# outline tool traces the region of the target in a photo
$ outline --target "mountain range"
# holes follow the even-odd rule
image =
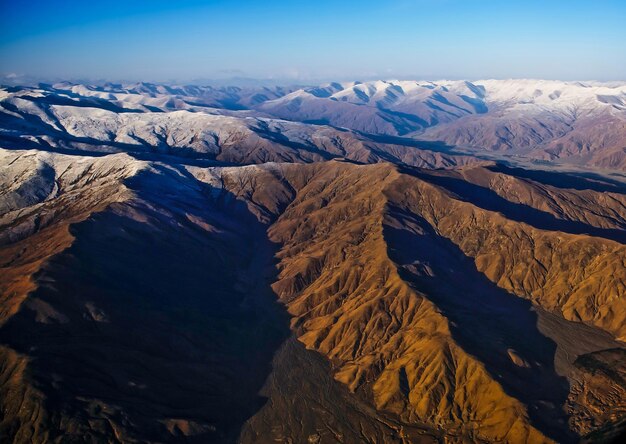
[[[7,442],[60,442],[515,443],[620,442],[626,429],[626,83],[570,82],[531,80],[435,81],[387,81],[254,88],[182,86],[142,83],[88,85],[65,83],[0,88],[0,437]]]
[[[177,111],[226,116],[242,119],[246,117],[276,119],[353,131],[362,136],[400,137],[438,143],[475,152],[485,151],[502,155],[622,170],[626,167],[624,148],[626,136],[626,83],[538,81],[534,80],[488,80],[475,82],[461,81],[418,82],[414,81],[384,81],[336,83],[314,87],[267,87],[263,88],[175,86],[147,84],[87,86],[63,83],[24,89],[17,87],[7,88],[3,94],[3,112],[32,113],[30,119],[39,118],[55,129],[55,123],[64,124],[65,119],[74,119],[69,124],[75,126],[73,135],[79,135],[89,119],[83,108],[103,109],[115,114],[130,113],[131,119],[148,120],[145,125],[152,126],[152,117],[138,115]],[[117,126],[110,129],[109,136],[126,142]],[[178,120],[169,114],[161,125],[167,128],[170,119]],[[176,145],[181,142],[164,140],[162,144]],[[81,108],[80,116],[75,115],[76,108]],[[121,121],[121,127],[133,123]],[[208,143],[205,137],[200,136],[201,142]]]

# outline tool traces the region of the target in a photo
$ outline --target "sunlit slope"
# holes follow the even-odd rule
[[[537,332],[537,316],[518,295],[568,319],[596,325],[620,337],[624,325],[623,282],[624,245],[609,239],[542,229],[520,220],[509,220],[501,214],[465,200],[431,181],[419,171],[400,173],[394,166],[358,166],[339,164],[313,174],[269,231],[272,239],[282,244],[279,281],[273,286],[294,317],[292,325],[306,345],[327,355],[336,367],[335,377],[353,389],[370,395],[378,407],[449,428],[460,427],[491,439],[533,440],[536,426],[549,436],[561,440],[567,435],[567,417],[562,411],[569,387],[566,380],[554,370],[555,339]],[[478,324],[499,317],[489,329]],[[606,276],[606,266],[613,272]]]
[[[230,442],[281,439],[300,440],[342,436],[343,442],[428,442],[436,438],[457,442],[572,442],[590,433],[613,434],[624,417],[624,345],[625,303],[624,191],[618,186],[559,174],[541,174],[490,165],[435,171],[384,164],[363,165],[340,160],[320,163],[209,167],[136,160],[120,154],[86,160],[69,155],[6,153],[15,186],[2,189],[10,209],[3,218],[3,272],[2,307],[2,434],[10,438],[42,442],[66,434],[97,440]],[[340,406],[344,419],[338,425],[332,406]],[[292,333],[309,351],[286,340]],[[47,170],[37,180],[28,175],[34,170]]]

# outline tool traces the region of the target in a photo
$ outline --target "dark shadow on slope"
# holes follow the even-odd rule
[[[168,161],[173,157],[189,159],[214,160],[224,153],[216,152],[199,152],[191,146],[171,146],[163,136],[155,135],[160,141],[156,146],[136,135],[130,135],[137,143],[120,142],[115,140],[102,140],[91,137],[73,135],[69,133],[51,112],[47,115],[58,127],[48,124],[38,116],[21,111],[15,106],[0,103],[0,108],[4,107],[11,112],[19,114],[22,118],[0,112],[0,127],[9,130],[0,134],[0,143],[7,149],[34,149],[68,155],[78,155],[101,156],[119,152],[123,152],[141,159],[158,160],[158,155],[171,156],[163,160]],[[314,155],[321,161],[339,157],[338,155],[327,152],[312,143],[305,143],[292,140],[281,132],[272,128],[265,121],[257,120],[256,126],[252,128],[258,136],[278,146],[278,152],[282,149],[291,150],[294,154],[282,157],[278,154],[272,158],[259,160],[292,161],[294,157],[302,161],[311,161],[310,155]],[[244,156],[236,150],[232,150],[231,156]],[[47,142],[46,137],[55,140],[54,146]],[[254,147],[243,146],[243,150],[253,151]],[[21,137],[22,133],[33,137],[28,139]],[[235,162],[240,165],[252,162]],[[221,165],[228,164],[221,161]]]
[[[56,175],[54,168],[44,162],[41,166],[38,166],[35,174],[22,181],[16,189],[3,190],[0,196],[0,216],[9,212],[45,201],[48,196],[54,191]],[[40,218],[36,218],[35,223],[40,222]]]
[[[24,100],[27,100],[47,109],[52,105],[102,109],[117,113],[140,113],[145,111],[139,109],[123,108],[109,100],[96,97],[92,97],[80,95],[67,90],[62,90],[51,94],[40,97],[27,96],[27,95],[20,97]]]
[[[326,151],[321,150],[312,144],[306,144],[290,140],[289,138],[282,133],[274,130],[265,122],[261,120],[257,120],[256,125],[253,129],[257,135],[269,141],[292,149],[296,151],[301,151],[313,153],[319,155],[324,160],[329,160],[338,156],[332,154]]]
[[[438,152],[453,155],[468,155],[466,153],[455,151],[454,147],[441,142],[431,141],[427,141],[404,137],[387,135],[373,134],[356,131],[357,133],[374,142],[388,144],[398,145],[436,152]]]
[[[261,225],[240,201],[227,192],[208,189],[188,177],[144,172],[127,182],[140,199],[115,205],[70,228],[76,242],[67,250],[53,258],[36,277],[38,286],[21,310],[0,328],[0,342],[29,357],[28,377],[45,396],[46,410],[51,413],[41,426],[50,431],[50,440],[70,439],[69,430],[82,441],[138,440],[142,442],[234,443],[244,422],[266,402],[258,393],[271,369],[272,356],[289,334],[288,319],[269,286],[275,280],[274,247],[266,237],[266,226]],[[124,435],[117,437],[108,422],[115,423]]]
[[[542,335],[537,328],[537,316],[530,303],[498,287],[477,270],[474,262],[449,240],[436,234],[432,227],[421,217],[396,207],[389,207],[390,218],[384,227],[384,235],[388,245],[391,259],[398,264],[401,276],[436,305],[450,322],[451,331],[454,339],[466,352],[474,356],[485,365],[492,377],[500,383],[506,392],[528,406],[529,415],[534,426],[558,442],[571,442],[574,438],[567,427],[567,418],[562,409],[569,391],[567,380],[557,375],[554,368],[556,345],[552,340]],[[513,356],[521,358],[516,365],[513,361]]]
[[[126,153],[138,160],[153,162],[161,162],[170,165],[180,165],[202,167],[202,168],[219,166],[224,167],[229,166],[242,165],[231,162],[226,162],[215,160],[212,156],[202,157],[186,157],[169,154],[163,154],[143,152],[135,152],[131,153]]]
[[[205,160],[215,160],[216,153],[202,153],[189,146],[182,146],[172,147],[163,142],[157,147],[137,137],[138,144],[101,140],[95,138],[82,136],[75,136],[67,132],[56,129],[44,122],[40,117],[22,113],[23,120],[0,112],[0,127],[32,136],[37,140],[26,139],[15,134],[5,133],[0,134],[0,140],[4,149],[33,149],[67,155],[73,155],[99,157],[111,154],[123,152],[143,160],[156,160],[163,156],[163,160],[167,161],[175,158],[190,162],[194,159]],[[56,141],[56,146],[52,146],[43,138],[45,135]]]
[[[301,123],[313,125],[324,126],[328,126],[333,127],[328,119],[309,119],[307,120],[302,120]]]
[[[165,147],[165,151],[158,152],[147,148],[147,145],[136,145],[114,142],[110,143],[88,138],[75,138],[65,139],[61,136],[55,138],[57,143],[65,146],[52,146],[39,136],[35,141],[5,134],[0,136],[0,141],[3,149],[16,150],[35,149],[42,151],[65,155],[99,157],[120,153],[125,153],[139,160],[170,162],[196,166],[221,166],[242,165],[243,163],[226,162],[215,160],[215,153],[199,153],[191,147]]]
[[[543,170],[538,170],[510,167],[498,162],[498,164],[486,167],[492,171],[530,180],[559,188],[579,190],[591,190],[599,192],[610,192],[626,194],[626,184],[591,172],[582,172],[578,173],[572,172],[551,172]]]
[[[471,97],[464,95],[460,95],[460,98],[469,104],[473,107],[476,114],[484,114],[488,112],[489,111],[488,107],[483,100]]]
[[[243,427],[240,444],[264,443],[304,443],[387,444],[409,443],[414,444],[435,444],[445,442],[445,432],[415,421],[406,422],[391,413],[378,410],[364,396],[350,392],[347,386],[333,378],[333,371],[329,361],[321,354],[307,348],[294,337],[286,341],[275,356],[274,369],[267,382],[264,392],[271,400]]]
[[[227,110],[232,111],[240,111],[249,110],[249,108],[238,103],[239,98],[229,98],[227,99],[210,99],[206,102],[185,100],[181,99],[190,106],[208,108],[214,108]]]
[[[135,144],[110,140],[102,140],[91,137],[73,135],[68,132],[54,114],[44,109],[51,121],[55,122],[59,129],[45,122],[41,117],[21,111],[14,105],[7,103],[0,103],[0,107],[20,115],[21,119],[0,111],[0,127],[9,130],[0,134],[0,140],[7,149],[37,149],[61,154],[99,156],[120,152],[131,154],[164,154],[184,158],[213,159],[217,153],[201,153],[188,146],[171,146],[162,140],[160,144],[156,146],[140,138],[134,138],[139,142]],[[44,136],[55,140],[57,146],[52,146],[43,138]],[[34,137],[37,142],[20,137],[20,133]]]
[[[453,108],[457,110],[462,114],[460,115],[456,114],[452,112],[448,111],[442,109],[443,112],[455,118],[459,118],[463,116],[471,114],[471,111],[452,103],[444,96],[439,93],[435,93],[431,96],[432,99],[449,107]]]
[[[112,141],[105,141],[89,137],[72,135],[66,131],[56,117],[48,112],[48,116],[62,129],[57,129],[45,122],[38,116],[21,111],[17,107],[3,102],[0,106],[12,112],[21,115],[21,119],[5,113],[0,112],[0,124],[2,128],[23,133],[36,137],[47,136],[56,140],[60,144],[66,146],[54,147],[48,145],[40,144],[37,148],[46,151],[57,152],[66,154],[103,155],[118,151],[132,152],[137,151],[149,151],[153,148],[148,145],[131,144]],[[26,143],[23,138],[9,134],[1,134],[0,140],[6,140],[15,144]],[[81,149],[70,145],[72,144],[83,145],[108,149],[100,151],[96,149]]]
[[[404,168],[405,172],[431,183],[438,185],[455,194],[463,200],[484,209],[501,213],[508,219],[518,222],[522,222],[542,230],[559,231],[571,234],[584,234],[603,238],[626,244],[626,230],[595,227],[579,221],[560,219],[550,214],[526,205],[508,201],[491,190],[454,177],[432,174],[425,170],[411,169]]]
[[[429,122],[413,114],[405,113],[384,108],[381,104],[376,107],[380,110],[379,116],[384,120],[392,124],[400,137],[404,135],[430,126]]]

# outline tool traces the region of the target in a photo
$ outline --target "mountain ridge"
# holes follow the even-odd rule
[[[54,100],[47,106],[96,107],[120,114],[133,113],[145,114],[178,111],[227,116],[237,119],[253,118],[284,119],[305,124],[329,125],[367,134],[405,137],[410,140],[436,142],[465,149],[470,154],[504,155],[509,158],[520,157],[533,161],[557,161],[581,166],[624,170],[626,163],[626,84],[619,82],[568,82],[537,80],[486,80],[477,82],[459,81],[384,81],[332,83],[310,87],[264,87],[260,88],[177,86],[151,84],[87,86],[64,83],[33,88],[5,87],[0,97],[6,120],[17,111],[32,113],[45,121],[47,112],[33,108],[33,102]]]
[[[439,140],[397,136],[397,125],[422,125],[425,116],[448,121],[429,127],[455,139],[468,120],[490,118],[496,130],[503,120],[515,118],[521,134],[548,121],[537,110],[562,123],[561,111],[580,124],[584,113],[614,129],[604,111],[621,120],[620,99],[596,98],[607,85],[569,84],[582,97],[580,107],[546,110],[542,103],[574,103],[565,90],[556,98],[534,94],[538,81],[499,82],[501,109],[487,101],[490,87],[462,82],[381,82],[336,84],[304,90],[269,89],[260,103],[257,90],[150,85],[91,87],[68,85],[0,89],[0,411],[0,436],[6,440],[43,442],[69,440],[136,442],[379,442],[383,443],[488,442],[532,443],[609,441],[625,431],[626,400],[626,181],[619,169],[599,170],[591,155],[584,163],[532,162],[547,153],[537,144],[529,152],[511,131],[505,138],[516,149],[469,148]],[[286,103],[299,99],[325,103],[322,110],[340,118],[357,118],[344,110],[363,110],[371,118],[372,132],[278,117],[256,108],[282,100]],[[611,148],[597,146],[591,153],[616,154]],[[583,124],[575,130],[596,138]],[[609,140],[621,140],[619,126]]]

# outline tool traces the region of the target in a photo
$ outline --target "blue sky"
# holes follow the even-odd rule
[[[307,1],[91,0],[0,0],[0,72],[47,78],[170,81],[235,77],[273,78],[297,80],[323,79],[418,78],[537,78],[626,80],[626,1],[598,0],[593,2],[573,0],[514,1],[470,0]]]

